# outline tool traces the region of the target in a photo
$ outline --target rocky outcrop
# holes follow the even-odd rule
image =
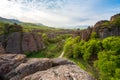
[[[4,78],[6,74],[13,70],[19,65],[25,61],[25,55],[19,54],[0,54],[0,76]]]
[[[32,34],[28,33],[23,33],[22,42],[21,41],[22,47],[22,51],[26,52],[24,51],[31,51],[29,52],[36,51],[37,51],[37,46],[35,42],[35,40]],[[38,45],[40,43],[39,41]]]
[[[3,47],[1,42],[0,45],[0,54],[4,54],[5,52],[4,48]]]
[[[83,40],[88,41],[90,38],[90,34],[91,36],[92,30],[94,28],[89,27],[86,29],[82,30],[78,29],[76,32],[74,37],[79,36],[80,36],[80,39]]]
[[[100,21],[99,21],[94,25],[93,30],[95,32],[100,32],[98,31],[102,28],[100,27],[103,27],[103,24],[110,21],[106,20],[102,20]],[[104,25],[104,27],[105,27],[105,26]]]
[[[118,14],[117,14],[111,17],[110,20],[111,22],[115,20],[116,18],[120,17],[120,13]]]
[[[26,56],[22,54],[0,54],[0,80],[96,80],[93,77],[88,74],[88,73],[77,66],[72,62],[66,59],[60,58],[52,59],[44,58],[40,59],[36,58],[26,58]]]
[[[78,67],[79,66],[73,65],[61,65],[53,68],[51,68],[45,71],[41,71],[37,72],[36,73],[26,77],[21,80],[95,80],[90,76],[83,70]]]
[[[11,34],[7,37],[6,45],[5,50],[5,51],[11,53],[21,53],[22,52],[21,49],[22,51],[21,42],[22,37],[21,39],[22,36],[22,33],[18,32],[16,32]]]
[[[82,30],[77,31],[79,30],[77,30],[75,34],[77,36],[80,36],[81,40],[83,40],[88,41],[90,38],[93,32],[95,32],[98,37],[98,38],[103,39],[110,36],[120,36],[120,14],[117,14],[113,16],[110,18],[110,21],[106,20],[102,20],[97,22],[93,27],[87,27],[89,28]],[[77,32],[77,35],[76,34]]]
[[[0,54],[0,80],[96,80],[93,77],[88,74],[88,73],[77,66],[72,62],[66,59],[60,58],[49,59],[47,58],[25,58],[27,57],[23,54],[11,54],[1,53],[5,51],[4,50],[2,46],[1,45]]]
[[[0,41],[3,45],[5,49],[6,52],[9,53],[18,53],[31,52],[40,50],[44,48],[45,47],[42,39],[42,36],[37,34],[38,33],[29,33],[19,32],[15,32],[10,34],[6,36],[8,37],[4,37],[7,35],[4,36],[3,34],[0,38]]]
[[[0,42],[3,46],[5,50],[5,52],[10,53],[17,53],[32,52],[37,51],[43,49],[45,47],[42,39],[42,36],[38,34],[35,32],[29,32],[27,33],[23,32],[23,29],[21,25],[15,24],[13,24],[9,25],[11,24],[7,24],[4,26],[3,33],[0,37]]]
[[[20,80],[26,76],[27,76],[34,73],[38,71],[42,71],[48,69],[52,67],[52,62],[48,59],[27,59],[27,61],[23,63],[22,63],[19,65],[14,69],[5,75],[5,78],[12,80]]]

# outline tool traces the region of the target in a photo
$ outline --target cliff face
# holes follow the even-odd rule
[[[93,32],[95,32],[100,39],[103,39],[110,36],[120,36],[120,14],[117,14],[113,16],[110,18],[110,21],[106,20],[102,20],[97,22],[93,27],[88,27],[88,29],[82,30],[76,32],[77,36],[80,36],[81,37],[81,41],[82,40],[88,41],[89,40],[91,35],[92,35]]]
[[[29,51],[31,52],[40,50],[44,48],[44,44],[42,38],[42,36],[34,33],[27,33],[15,32],[11,34],[7,37],[7,38],[6,44],[5,51],[9,53],[21,53]]]
[[[31,52],[40,50],[44,48],[45,47],[42,39],[42,36],[37,34],[38,33],[31,32],[33,33],[28,32],[30,33],[26,33],[22,31],[22,27],[16,24],[14,25],[6,25],[5,28],[4,35],[0,36],[0,41],[3,45],[6,52],[9,53],[18,53]]]
[[[72,62],[66,59],[60,58],[51,59],[45,58],[40,59],[38,58],[26,58],[26,56],[22,54],[10,54],[2,53],[3,51],[4,53],[4,51],[1,46],[0,50],[3,50],[1,51],[0,56],[0,80],[96,80],[93,77],[88,74],[88,73],[77,66]]]

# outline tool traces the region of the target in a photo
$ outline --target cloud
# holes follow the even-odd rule
[[[103,19],[109,19],[110,16],[115,14],[119,12],[120,11],[119,4],[113,6],[111,5],[107,5],[102,7],[102,5],[107,3],[109,2],[105,2],[103,3],[104,0],[4,0],[0,2],[0,16],[8,18],[13,18],[18,19],[22,21],[29,22],[41,23],[49,26],[58,27],[68,26],[85,25],[92,25],[96,23],[96,21]],[[109,0],[107,1],[111,2]]]

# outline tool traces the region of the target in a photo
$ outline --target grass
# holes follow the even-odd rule
[[[28,57],[33,58],[54,58],[59,57],[59,56],[62,52],[62,45],[58,50],[58,47],[59,43],[55,44],[57,43],[51,43],[53,44],[49,44],[46,48],[42,50],[37,52],[33,52],[32,54],[28,55]]]

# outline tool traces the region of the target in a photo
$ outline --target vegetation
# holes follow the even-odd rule
[[[64,57],[65,57],[75,62],[82,68],[92,74],[96,79],[101,80],[120,80],[120,37],[114,37],[116,36],[106,38],[102,40],[98,38],[98,37],[95,31],[91,35],[90,40],[86,42],[86,41],[80,39],[80,36],[78,36],[74,38],[69,34],[62,34],[57,32],[64,31],[64,29],[58,29],[49,27],[42,25],[38,25],[30,23],[20,23],[19,25],[15,24],[9,22],[9,24],[5,24],[7,23],[5,22],[0,21],[0,35],[5,34],[9,34],[13,32],[19,31],[28,32],[36,32],[37,34],[41,34],[45,45],[45,48],[42,50],[35,52],[25,52],[25,53],[28,57],[43,58],[47,57],[48,58],[54,58],[59,56],[62,52],[64,49]],[[117,18],[116,18],[112,21],[107,21],[102,24],[100,28],[102,31],[104,28],[108,28],[110,29],[113,27],[120,27],[120,17],[119,17]],[[49,37],[50,32],[52,34],[55,36]],[[21,29],[17,29],[16,26],[20,28]],[[21,28],[22,25],[22,30]],[[11,30],[8,30],[9,29]]]
[[[32,53],[27,52],[25,53],[29,56],[27,57],[33,57],[42,58],[40,57],[45,58],[45,57],[48,58],[52,58],[59,57],[63,50],[64,43],[66,38],[70,37],[72,35],[65,34],[67,35],[63,34],[65,35],[59,35],[53,38],[48,38],[48,37],[44,32],[43,36],[43,40],[46,46],[46,48],[40,51],[36,52],[32,52]]]
[[[103,40],[100,40],[96,38],[92,38],[87,42],[83,41],[79,41],[79,38],[77,37],[75,38],[69,38],[66,42],[64,48],[65,54],[66,52],[65,57],[79,60],[81,63],[81,59],[83,59],[86,64],[86,62],[93,67],[96,67],[96,71],[98,70],[100,74],[99,79],[104,80],[116,80],[120,79],[120,73],[119,75],[120,67],[120,42],[119,44],[120,40],[120,37],[109,37]],[[96,74],[95,76],[97,77]]]
[[[119,16],[115,18],[111,23],[113,26],[120,27],[120,16]]]

